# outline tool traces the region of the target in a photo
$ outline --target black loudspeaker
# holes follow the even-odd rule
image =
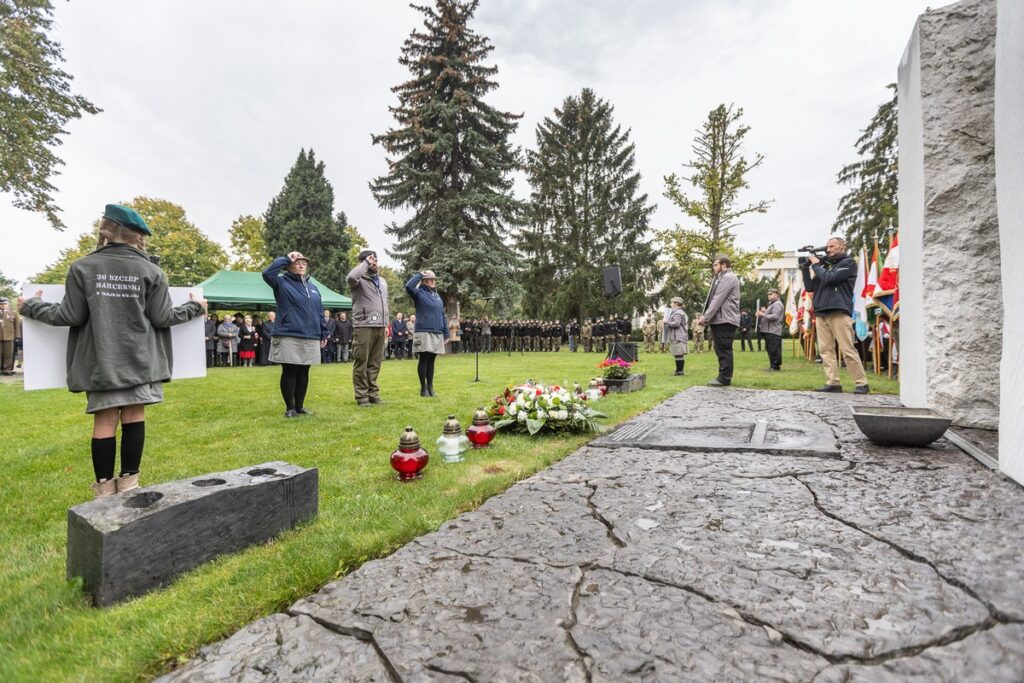
[[[605,296],[610,297],[618,296],[622,293],[621,274],[618,266],[611,266],[603,268],[603,278],[604,292]]]

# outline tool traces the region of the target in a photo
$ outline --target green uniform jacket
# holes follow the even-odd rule
[[[67,383],[72,392],[124,389],[148,383],[170,381],[173,361],[170,327],[202,315],[203,309],[198,302],[190,301],[178,307],[172,307],[166,275],[140,250],[124,244],[109,244],[72,263],[68,272],[64,299],[60,304],[45,303],[39,297],[24,301],[21,312],[24,316],[50,325],[70,327],[67,351]]]

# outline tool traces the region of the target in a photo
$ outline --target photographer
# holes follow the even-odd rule
[[[845,252],[845,241],[838,237],[831,237],[826,244],[824,258],[819,258],[813,251],[808,257],[801,257],[799,261],[805,289],[813,294],[818,346],[827,380],[825,386],[815,390],[821,392],[842,392],[839,375],[839,363],[836,353],[837,346],[856,385],[853,393],[862,394],[870,393],[862,363],[854,347],[852,322],[853,300],[853,288],[857,278],[857,262]]]

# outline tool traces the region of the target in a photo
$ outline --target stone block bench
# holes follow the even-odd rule
[[[224,553],[230,553],[267,540],[305,520],[315,517],[318,511],[318,471],[278,461],[156,485],[76,505],[68,510],[67,577],[81,576],[96,606],[106,606],[168,584],[174,577]]]

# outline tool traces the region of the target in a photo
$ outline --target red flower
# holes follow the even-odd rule
[[[541,396],[543,392],[542,391],[541,389],[537,389],[536,392],[536,396]]]
[[[498,415],[504,415],[506,411],[504,406],[500,406],[497,411]]]

